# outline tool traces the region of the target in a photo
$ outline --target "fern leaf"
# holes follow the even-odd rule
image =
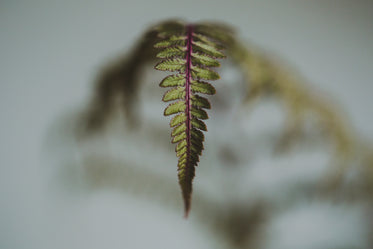
[[[206,82],[202,81],[191,81],[191,89],[193,93],[199,93],[211,95],[215,94],[216,92],[215,88],[210,84]]]
[[[195,106],[196,107],[210,109],[211,107],[211,106],[208,100],[205,98],[198,95],[194,95],[193,97],[192,95],[191,102],[192,106]]]
[[[208,115],[207,112],[202,109],[192,107],[191,110],[191,115],[196,118],[198,119],[202,119],[204,120],[208,119]]]
[[[214,71],[206,68],[202,68],[197,66],[191,66],[192,71],[191,74],[193,79],[197,79],[212,80],[216,80],[220,78],[219,74],[218,74]]]
[[[171,59],[163,60],[155,66],[156,69],[164,71],[177,71],[184,72],[185,70],[186,59],[177,58],[173,58]]]
[[[154,45],[155,48],[164,48],[178,45],[183,46],[185,46],[185,42],[186,38],[185,36],[178,36],[174,35],[165,40],[163,40],[159,42]]]
[[[226,47],[222,45],[215,42],[212,42],[209,38],[204,35],[195,33],[194,35],[194,39],[198,41],[200,41],[208,45],[213,47],[218,50],[226,49],[224,48]]]
[[[187,118],[185,114],[186,113],[182,113],[180,114],[175,116],[171,119],[170,124],[171,127],[178,126],[176,125],[183,123],[184,121],[185,123]]]
[[[204,54],[198,53],[192,53],[192,63],[196,65],[201,65],[213,67],[219,67],[220,65],[220,63],[215,59],[211,57]]]
[[[226,56],[215,48],[215,47],[205,43],[204,42],[196,41],[197,42],[193,42],[193,49],[197,51],[200,51],[215,58],[223,58]]]
[[[185,76],[181,74],[177,74],[175,75],[170,75],[163,79],[160,84],[161,87],[171,87],[180,86],[184,86],[186,81]]]
[[[210,109],[211,105],[207,99],[196,93],[210,95],[215,94],[216,90],[211,84],[201,80],[216,80],[220,78],[217,72],[210,69],[212,67],[219,67],[220,63],[216,59],[226,57],[220,50],[224,47],[213,38],[209,37],[208,32],[199,32],[196,27],[202,31],[206,30],[203,25],[182,25],[178,22],[174,24],[168,24],[167,29],[165,25],[158,28],[160,40],[153,47],[162,49],[157,55],[162,61],[155,65],[155,69],[163,71],[179,72],[176,74],[170,75],[163,79],[160,84],[161,87],[172,87],[163,95],[163,101],[167,102],[174,101],[165,108],[164,115],[176,115],[170,120],[172,143],[176,143],[175,150],[178,160],[178,177],[182,192],[186,218],[189,212],[191,203],[192,183],[195,173],[195,168],[199,162],[199,158],[202,154],[204,137],[203,131],[207,131],[206,125],[202,120],[208,119],[208,115],[205,109]]]
[[[168,105],[164,112],[165,117],[166,116],[178,113],[180,112],[184,112],[186,109],[186,102],[184,101],[177,101],[179,102],[170,103],[172,104]]]
[[[206,131],[207,131],[207,129],[206,124],[202,121],[198,119],[194,118],[192,118],[191,122],[193,127],[194,127],[201,130]]]
[[[166,102],[179,99],[184,99],[185,97],[185,88],[183,87],[176,87],[169,90],[164,94],[162,101]]]
[[[185,51],[186,50],[182,47],[178,46],[173,46],[175,47],[170,47],[166,48],[160,52],[156,55],[159,58],[163,58],[180,57],[184,57]]]

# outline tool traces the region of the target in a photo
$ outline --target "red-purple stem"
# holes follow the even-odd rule
[[[188,24],[187,29],[187,42],[186,47],[187,45],[186,60],[186,69],[185,73],[186,81],[185,85],[186,91],[186,108],[185,112],[186,116],[186,136],[187,148],[186,155],[187,153],[186,162],[186,167],[185,172],[188,177],[191,173],[191,167],[195,167],[192,165],[190,165],[191,145],[191,108],[191,71],[192,63],[191,56],[192,52],[193,30],[193,26]],[[187,218],[190,207],[190,193],[189,196],[183,196],[186,198],[185,203],[185,215]]]

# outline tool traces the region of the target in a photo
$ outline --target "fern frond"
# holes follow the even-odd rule
[[[163,49],[156,55],[163,60],[156,64],[155,69],[165,71],[178,72],[178,74],[170,75],[163,79],[160,84],[161,87],[172,87],[164,95],[162,100],[166,102],[174,101],[165,108],[164,113],[165,116],[177,114],[171,120],[170,125],[173,129],[171,133],[172,143],[176,144],[175,152],[178,158],[178,177],[182,192],[185,210],[185,217],[187,217],[189,212],[191,203],[192,183],[195,173],[195,168],[199,161],[199,156],[202,155],[204,136],[202,131],[207,131],[206,125],[202,120],[208,119],[208,113],[203,109],[211,109],[208,99],[197,94],[205,94],[210,95],[215,94],[216,90],[211,84],[201,80],[216,80],[220,78],[218,73],[210,69],[212,67],[219,67],[220,63],[216,60],[226,56],[220,51],[225,47],[214,37],[210,37],[208,32],[203,31],[209,28],[202,25],[182,25],[178,22],[173,25],[169,25],[167,29],[162,26],[158,27],[159,36],[163,39],[154,45],[155,48]],[[202,29],[202,33],[197,31]]]

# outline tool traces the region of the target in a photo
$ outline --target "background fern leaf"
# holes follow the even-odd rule
[[[178,158],[178,176],[184,201],[185,217],[187,217],[191,206],[192,181],[195,174],[195,167],[199,161],[199,156],[202,155],[204,136],[202,131],[207,131],[206,125],[202,120],[208,119],[208,113],[203,109],[210,109],[211,105],[206,98],[196,94],[197,93],[211,95],[216,93],[215,88],[209,83],[200,80],[216,80],[220,78],[219,74],[209,68],[214,67],[219,67],[220,63],[215,59],[224,58],[225,56],[220,50],[225,47],[216,38],[220,33],[209,29],[203,25],[185,25],[178,22],[173,23],[175,24],[162,25],[158,27],[159,37],[163,39],[154,45],[155,48],[162,49],[157,55],[162,61],[155,65],[155,69],[163,71],[177,71],[178,74],[170,75],[163,79],[160,84],[161,87],[173,87],[163,95],[163,102],[175,101],[168,105],[164,112],[165,116],[177,114],[171,119],[170,126],[174,128],[171,133],[172,139],[172,143],[176,144],[175,151]],[[210,37],[209,32],[216,32]]]

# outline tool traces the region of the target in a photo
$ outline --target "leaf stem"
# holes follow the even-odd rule
[[[192,52],[193,32],[193,25],[187,25],[187,42],[186,47],[187,45],[186,60],[186,69],[185,73],[186,81],[185,85],[186,91],[186,107],[185,111],[186,117],[186,134],[187,150],[186,155],[187,153],[186,164],[186,175],[190,175],[192,173],[190,168],[194,166],[190,163],[191,149],[191,128],[192,130],[191,123],[191,94],[192,96],[191,89],[191,71],[192,63],[191,56]],[[183,193],[184,197],[185,205],[185,218],[187,218],[190,208],[190,197],[191,199],[190,193]]]

